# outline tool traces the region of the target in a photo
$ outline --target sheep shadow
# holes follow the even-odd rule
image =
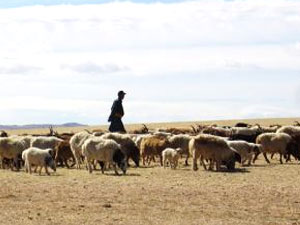
[[[233,170],[228,170],[227,168],[223,168],[221,167],[219,171],[213,170],[206,170],[207,172],[222,173],[250,173],[250,171],[248,169],[244,168],[236,168]]]
[[[135,173],[131,173],[127,174],[129,173],[124,174],[122,173],[118,174],[112,173],[107,173],[101,174],[103,173],[99,173],[96,175],[103,175],[113,177],[124,177],[122,176],[129,177],[137,177],[142,175]]]

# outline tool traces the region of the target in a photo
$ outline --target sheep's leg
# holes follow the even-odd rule
[[[160,160],[161,167],[162,165],[163,167],[162,157],[161,153],[159,156]]]
[[[65,157],[63,161],[64,163],[69,170],[70,166],[69,166],[66,158]]]
[[[176,159],[174,159],[174,169],[176,169],[178,165],[178,158]]]
[[[106,168],[106,163],[102,161],[99,161],[100,166],[101,168],[102,174],[104,174],[105,166]]]
[[[273,156],[276,154],[274,153],[271,154],[271,159],[273,159]]]
[[[194,151],[193,156],[193,163],[192,167],[194,171],[197,171],[198,170],[197,163],[197,159],[198,157],[196,153]]]
[[[41,174],[41,172],[43,167],[41,166],[40,165],[39,174],[40,176]],[[37,167],[36,166],[36,168],[37,168]]]
[[[34,171],[34,173],[37,173],[38,166],[36,164]]]
[[[47,165],[43,166],[45,167],[45,171],[47,175],[51,175],[50,174],[47,168]],[[41,168],[42,168],[42,167],[41,166]]]
[[[257,159],[260,153],[259,151],[257,154],[256,152],[252,162],[253,162],[254,164]]]
[[[212,171],[214,167],[214,163],[215,163],[212,159],[208,160],[210,161],[209,164],[209,170],[211,170]]]
[[[200,162],[201,162],[204,169],[207,170],[206,164],[205,164],[203,156],[200,156]]]
[[[87,156],[85,160],[86,162],[87,168],[90,174],[91,172],[92,174],[92,169],[91,165],[90,160]]]
[[[113,167],[116,175],[119,175],[118,170],[117,172],[117,167],[115,163],[113,163]]]
[[[24,168],[26,173],[28,173],[28,171],[27,160],[25,160]]]
[[[80,164],[80,153],[79,155],[76,151],[75,154],[75,159],[76,161],[77,169],[81,169]]]
[[[267,157],[266,153],[264,151],[263,155],[267,163],[270,164],[270,162]]]
[[[163,166],[165,170],[166,167],[166,158],[164,158],[163,161]]]
[[[291,161],[290,154],[287,154],[286,161],[287,162]]]
[[[280,164],[283,164],[282,159],[282,154],[280,152]]]
[[[27,161],[28,168],[30,175],[32,173],[31,168],[31,164]]]
[[[216,171],[220,171],[220,164],[222,164],[218,161],[216,161]],[[213,160],[212,161],[213,163]]]
[[[188,166],[189,165],[188,162],[189,157],[189,153],[188,152],[186,158],[185,162],[185,166]]]
[[[143,153],[142,158],[143,164],[145,167],[145,155]]]

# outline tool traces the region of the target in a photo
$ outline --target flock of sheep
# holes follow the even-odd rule
[[[196,171],[201,164],[205,170],[214,170],[219,171],[225,169],[229,171],[235,170],[236,161],[243,166],[249,166],[256,161],[257,157],[262,153],[267,163],[271,163],[266,155],[271,153],[271,159],[275,153],[280,155],[280,163],[283,163],[282,156],[288,161],[294,160],[300,160],[300,124],[285,126],[276,125],[267,127],[263,127],[257,124],[253,126],[243,123],[239,123],[232,127],[222,127],[215,125],[191,127],[191,129],[172,128],[168,129],[158,129],[151,131],[145,126],[129,134],[111,133],[100,131],[95,132],[83,131],[75,134],[65,133],[60,135],[51,128],[49,135],[13,135],[9,136],[3,130],[0,134],[0,163],[2,169],[10,168],[14,170],[20,170],[22,166],[26,172],[32,173],[33,166],[35,173],[39,168],[39,175],[44,167],[46,174],[50,175],[48,167],[55,171],[58,166],[70,168],[76,165],[76,169],[86,168],[91,174],[99,163],[102,173],[112,167],[117,175],[120,168],[124,175],[129,165],[133,161],[136,167],[140,167],[140,159],[143,165],[147,166],[159,159],[160,165],[165,168],[169,166],[173,169],[178,168],[178,159],[185,156],[185,165],[189,164],[188,159],[192,157],[192,169]]]

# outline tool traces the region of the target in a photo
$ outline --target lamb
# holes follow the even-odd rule
[[[135,143],[128,134],[111,133],[107,133],[101,136],[104,139],[111,139],[115,141],[119,144],[121,145],[121,149],[127,158],[127,163],[129,158],[131,158],[134,162],[137,167],[139,167],[140,153],[139,149]]]
[[[237,161],[241,164],[241,157],[234,149],[229,146],[225,140],[219,137],[211,135],[205,134],[201,134],[191,139],[189,143],[189,149],[192,154],[193,158],[193,169],[194,171],[198,170],[197,165],[197,161],[199,157],[205,170],[207,169],[202,159],[210,160],[210,169],[213,169],[213,164],[216,163],[216,170],[219,171],[221,164],[225,164],[228,170],[234,170],[235,166],[235,162]]]
[[[151,159],[155,160],[154,159],[155,156],[159,156],[161,166],[163,166],[162,161],[162,154],[161,154],[163,150],[170,146],[170,144],[167,138],[164,138],[155,136],[152,136],[143,138],[141,144],[141,154],[143,161],[143,165],[145,165],[145,162],[148,161],[148,165],[150,165]]]
[[[44,167],[47,175],[51,175],[50,174],[47,167],[49,166],[55,173],[56,169],[56,166],[51,154],[52,154],[53,150],[49,148],[50,149],[42,149],[35,147],[31,147],[23,151],[22,156],[22,158],[25,162],[25,171],[30,173],[31,175],[31,166],[33,165],[37,166],[36,169],[39,165],[40,166],[39,175],[41,175],[42,168]]]
[[[250,166],[254,154],[259,154],[260,152],[259,147],[261,147],[257,144],[249,143],[245,141],[227,141],[228,145],[232,148],[234,149],[240,154],[241,158],[242,165],[244,165],[246,161],[248,161],[247,165]]]
[[[282,155],[286,156],[290,154],[294,156],[296,159],[300,159],[300,153],[298,149],[298,143],[294,142],[291,136],[287,134],[283,133],[266,133],[259,135],[257,138],[256,143],[261,145],[260,150],[263,154],[264,157],[268,164],[270,162],[267,157],[266,153],[279,153],[280,155],[280,162],[282,165]],[[258,155],[255,155],[255,157],[253,160],[254,163]]]
[[[4,159],[8,159],[8,160],[12,159],[18,171],[20,168],[20,160],[22,153],[25,149],[25,142],[21,140],[18,140],[13,138],[7,137],[1,137],[0,140],[0,162],[2,163]],[[12,164],[11,169],[13,169],[13,165]],[[2,168],[4,168],[4,165],[2,165]]]
[[[178,164],[178,160],[182,151],[182,149],[180,148],[175,149],[171,148],[166,148],[166,149],[162,151],[163,165],[164,169],[166,166],[168,160],[170,164],[170,167],[175,170]]]
[[[189,152],[189,141],[191,140],[192,136],[183,134],[178,134],[180,135],[175,135],[169,138],[170,146],[173,148],[180,148],[182,149],[181,154],[185,154],[186,156],[185,165],[188,166],[188,159],[190,155]]]
[[[80,169],[80,165],[82,162],[82,146],[85,141],[90,138],[95,136],[85,131],[77,133],[71,137],[70,142],[70,146],[76,162],[76,165],[77,169]]]
[[[126,159],[125,155],[123,154],[121,150],[121,146],[115,141],[110,139],[104,139],[100,137],[95,137],[93,138],[87,139],[82,146],[82,153],[86,158],[86,162],[88,166],[89,173],[92,173],[91,161],[96,160],[102,162],[100,163],[101,167],[102,173],[104,173],[105,164],[108,163],[112,164],[114,168],[115,174],[118,175],[118,173],[116,165],[116,163],[123,172],[125,175],[127,166]]]

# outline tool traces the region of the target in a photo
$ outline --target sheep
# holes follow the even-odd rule
[[[127,158],[127,164],[130,157],[134,162],[137,167],[139,167],[140,154],[140,150],[139,149],[135,143],[128,134],[112,133],[107,133],[101,136],[104,139],[111,139],[115,141],[119,144],[121,145],[121,149]]]
[[[176,168],[178,164],[178,160],[182,151],[182,149],[180,148],[172,149],[174,148],[166,148],[166,149],[162,151],[163,165],[164,169],[166,167],[167,161],[168,160],[172,169],[176,169]]]
[[[0,133],[0,137],[8,137],[7,131],[6,133],[4,130],[1,130]]]
[[[245,127],[232,127],[231,129],[232,131],[230,136],[230,140],[243,140],[251,143],[255,143],[257,136],[262,133],[262,130],[257,126],[249,128]]]
[[[231,133],[231,130],[227,128],[219,127],[209,126],[201,130],[201,133],[205,134],[209,134],[217,136],[225,137],[229,137]]]
[[[298,144],[294,142],[291,136],[287,134],[283,133],[263,133],[257,137],[256,143],[261,145],[260,146],[260,151],[262,152],[265,159],[267,163],[271,163],[270,162],[267,157],[266,153],[279,153],[280,155],[280,162],[282,165],[282,155],[286,156],[290,154],[294,156],[296,159],[300,159],[300,154],[298,148]],[[253,160],[254,163],[256,159],[257,159],[258,153]]]
[[[225,164],[228,170],[233,170],[235,167],[235,162],[237,161],[241,164],[241,157],[234,149],[229,146],[225,140],[219,137],[211,135],[205,134],[201,134],[191,139],[189,143],[189,149],[192,154],[193,158],[193,165],[192,167],[194,171],[198,170],[197,165],[197,161],[199,157],[205,170],[207,169],[202,159],[210,160],[210,169],[214,169],[213,168],[214,161],[216,164],[216,170],[219,171],[221,164]]]
[[[91,161],[96,160],[100,161],[100,162],[102,173],[104,173],[105,164],[108,163],[112,164],[114,168],[115,174],[118,175],[118,173],[116,165],[116,163],[123,172],[125,175],[127,166],[126,159],[125,155],[123,154],[121,150],[121,146],[115,141],[111,139],[104,139],[100,137],[96,137],[94,138],[90,138],[86,140],[82,146],[82,153],[85,157],[89,172],[90,173],[92,173]]]
[[[13,139],[15,138],[5,137],[1,137],[0,140],[0,162],[2,163],[5,158],[6,159],[13,159],[14,162],[17,169],[18,171],[20,168],[20,160],[22,152],[25,150],[25,142],[21,140]],[[4,168],[4,165],[2,164],[2,168]],[[11,168],[13,171],[13,166]]]
[[[22,158],[25,162],[25,171],[30,173],[31,175],[31,166],[34,165],[37,167],[40,166],[39,175],[41,175],[42,168],[44,167],[47,175],[51,175],[50,174],[47,167],[49,166],[55,173],[56,169],[56,166],[54,161],[52,157],[52,153],[53,151],[51,148],[47,149],[42,149],[35,147],[31,147],[23,151],[22,156]]]
[[[144,126],[138,129],[133,130],[131,133],[134,134],[146,134],[150,131],[149,130],[145,124],[141,124]]]
[[[75,159],[76,163],[77,170],[78,169],[80,169],[80,164],[82,161],[82,146],[84,142],[88,139],[95,136],[85,131],[82,132],[76,133],[76,134],[72,136],[69,142],[70,144],[71,149]]]
[[[254,154],[260,153],[259,146],[258,144],[249,143],[245,141],[227,141],[228,145],[232,148],[234,149],[240,154],[241,158],[242,166],[248,159],[248,161],[247,165],[250,166]]]
[[[170,146],[173,148],[180,148],[182,149],[181,154],[185,154],[186,156],[185,165],[188,166],[188,159],[190,155],[189,152],[189,141],[190,141],[192,137],[188,135],[182,134],[178,134],[180,135],[175,135],[169,138]]]
[[[289,135],[300,135],[300,127],[296,126],[284,126],[280,128],[275,132],[278,133],[285,133]]]
[[[70,167],[68,163],[68,160],[71,159],[73,160],[73,165],[72,163],[71,167],[74,166],[75,162],[76,162],[73,154],[71,150],[69,141],[67,140],[66,140],[62,142],[56,147],[55,161],[56,165],[59,161],[62,166],[64,166],[64,164],[67,168],[71,168]]]
[[[143,138],[141,144],[141,154],[143,161],[143,165],[145,165],[145,162],[148,161],[148,165],[150,165],[151,159],[155,160],[154,159],[155,156],[159,156],[161,166],[163,166],[162,161],[162,156],[161,154],[164,149],[170,146],[170,144],[167,138],[164,138],[155,136],[152,136]]]
[[[58,138],[53,136],[38,136],[40,137],[35,137],[31,139],[30,147],[35,147],[43,149],[49,149],[47,148],[55,149],[58,144],[64,141],[63,140],[63,139]]]

